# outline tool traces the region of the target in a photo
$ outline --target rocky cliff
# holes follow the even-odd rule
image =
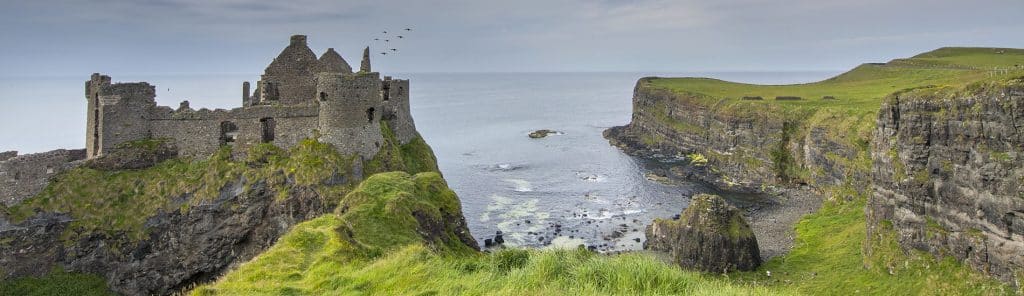
[[[406,171],[412,173],[438,170],[430,148],[419,137],[403,144],[391,135],[381,145],[383,152],[364,163],[357,157],[341,155],[330,145],[309,138],[287,152],[270,144],[257,145],[245,154],[246,159],[234,159],[228,147],[207,159],[170,159],[139,170],[108,170],[107,166],[81,166],[56,175],[51,183],[37,195],[0,209],[0,278],[6,280],[29,276],[43,276],[55,269],[102,276],[114,292],[130,295],[168,294],[215,278],[233,266],[262,252],[295,224],[331,212],[365,175],[385,171]],[[384,125],[384,134],[394,135]]]
[[[677,264],[685,268],[691,268],[714,273],[725,273],[738,270],[748,271],[757,268],[761,263],[760,251],[754,233],[743,217],[739,209],[730,204],[720,196],[715,195],[701,194],[694,197],[689,206],[683,211],[678,220],[656,219],[645,231],[646,238],[645,249],[668,252]]]
[[[936,255],[951,256],[979,270],[1009,282],[1019,279],[1024,268],[1024,84],[1020,79],[1006,82],[992,82],[976,84],[964,89],[926,88],[893,95],[882,105],[872,143],[873,165],[873,193],[868,203],[869,235],[880,237],[882,230],[894,229],[899,242],[903,247],[927,251]]]
[[[608,129],[604,134],[614,144],[633,154],[650,155],[675,155],[707,162],[674,170],[678,174],[704,180],[725,188],[753,191],[763,190],[768,186],[803,184],[833,200],[868,198],[868,236],[874,239],[894,231],[899,242],[908,252],[915,249],[953,257],[1007,282],[1013,282],[1024,266],[1024,180],[1022,172],[1024,139],[1024,91],[1019,80],[990,79],[985,82],[953,87],[926,87],[898,92],[868,116],[858,110],[775,104],[756,100],[720,98],[653,85],[660,78],[645,78],[638,81],[634,93],[634,114],[629,125]],[[869,241],[865,250],[870,253],[873,246]]]
[[[725,99],[712,99],[696,93],[683,93],[654,86],[651,82],[660,78],[643,78],[638,81],[634,90],[632,121],[628,125],[605,130],[605,137],[631,154],[700,155],[705,158],[711,171],[687,172],[682,173],[734,190],[745,191],[760,191],[767,185],[802,183],[823,186],[849,185],[846,176],[850,174],[860,175],[867,179],[868,171],[864,164],[868,158],[866,147],[866,133],[836,133],[831,128],[837,121],[852,126],[856,130],[863,120],[859,117],[850,117],[814,110],[788,110],[775,105],[752,102],[727,103]]]

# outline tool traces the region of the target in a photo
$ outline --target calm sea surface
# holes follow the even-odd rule
[[[709,190],[698,184],[668,186],[645,179],[645,162],[625,155],[602,138],[601,133],[606,128],[628,123],[630,119],[632,90],[636,79],[646,76],[708,76],[735,81],[776,84],[816,81],[838,74],[834,72],[733,72],[729,73],[549,73],[399,74],[394,77],[411,79],[412,111],[418,129],[436,153],[441,170],[452,189],[461,197],[465,216],[473,234],[481,241],[502,230],[507,245],[535,247],[589,245],[607,251],[640,249],[644,224],[657,217],[670,217],[684,208],[693,192]],[[51,78],[0,79],[0,136],[0,151],[17,150],[27,153],[84,146],[85,102],[82,88],[87,75],[81,77]],[[240,81],[257,79],[243,75],[171,76],[114,76],[114,81],[147,81],[157,86],[159,105],[176,106],[182,99],[189,99],[193,108],[232,108],[241,104]],[[561,133],[541,139],[529,139],[526,134],[536,129],[552,129]]]

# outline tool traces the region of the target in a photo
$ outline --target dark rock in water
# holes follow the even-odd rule
[[[694,197],[690,205],[682,214],[679,220],[669,220],[657,219],[647,228],[645,249],[669,252],[676,263],[683,267],[718,273],[739,270],[747,271],[757,268],[761,263],[757,241],[752,230],[743,218],[740,210],[729,204],[722,198],[716,195],[702,194]]]
[[[131,170],[151,167],[163,161],[177,157],[178,149],[173,142],[166,140],[156,139],[123,143],[117,146],[112,151],[97,158],[87,161],[84,165],[92,169],[109,171],[131,169]]]
[[[484,242],[485,247],[490,247],[494,246],[492,239],[485,239]]]
[[[531,224],[531,221],[529,220],[525,220],[526,225],[527,224]]]
[[[634,241],[639,242],[641,242],[641,239],[639,238],[635,238]]]
[[[592,246],[587,246],[587,249],[592,252],[597,251],[597,248],[598,247],[590,245]]]
[[[673,214],[672,220],[679,220],[680,218],[680,214],[675,214],[674,216]]]
[[[543,129],[539,130],[537,130],[533,132],[531,132],[528,136],[531,138],[535,139],[542,138],[546,137],[551,134],[558,134],[558,132],[553,130]]]
[[[497,231],[495,236],[493,240],[495,245],[500,245],[504,243],[503,235],[502,231]]]

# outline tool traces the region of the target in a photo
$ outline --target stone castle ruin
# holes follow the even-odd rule
[[[148,139],[167,139],[177,146],[179,156],[206,157],[227,144],[239,152],[261,143],[271,143],[286,150],[305,138],[318,137],[321,142],[330,143],[341,153],[347,155],[357,154],[364,159],[373,158],[384,141],[380,121],[385,120],[400,143],[405,144],[417,136],[409,105],[409,81],[383,76],[371,70],[368,48],[364,50],[358,73],[332,47],[318,58],[308,46],[304,35],[293,35],[289,44],[269,65],[251,92],[249,82],[242,83],[242,106],[229,110],[192,109],[184,100],[177,109],[157,105],[155,87],[145,82],[129,83],[112,83],[109,76],[94,73],[85,84],[85,96],[88,101],[87,114],[86,150],[60,150],[36,154],[17,156],[16,152],[7,152],[0,160],[0,202],[9,205],[34,195],[43,189],[53,175],[74,166],[84,159],[92,159],[109,153],[123,143]]]

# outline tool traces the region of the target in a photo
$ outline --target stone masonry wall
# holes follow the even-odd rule
[[[153,138],[167,138],[174,139],[178,146],[180,155],[198,157],[210,155],[223,145],[232,145],[235,151],[247,151],[249,147],[262,142],[263,132],[262,119],[273,118],[273,142],[276,146],[286,149],[293,147],[301,140],[312,136],[313,128],[317,126],[318,107],[314,106],[254,106],[229,110],[218,109],[214,110],[193,110],[189,109],[174,111],[167,107],[158,108],[153,112],[152,131]],[[226,142],[222,130],[223,123],[229,123],[238,129],[233,132],[234,141]]]
[[[0,160],[0,203],[6,206],[12,205],[37,194],[45,188],[54,175],[79,165],[86,156],[85,149],[71,150],[59,149],[47,152],[17,156],[4,160]]]
[[[874,191],[867,208],[869,236],[890,225],[896,232],[898,241],[905,247],[953,257],[979,270],[1009,282],[1016,280],[1024,270],[1024,84],[1018,82],[1007,85],[992,85],[951,95],[919,91],[892,96],[880,111],[873,143],[873,173]]]
[[[386,100],[383,101],[383,111],[381,115],[382,119],[389,120],[394,126],[391,127],[399,141],[404,144],[407,143],[418,135],[411,113],[409,95],[409,80],[391,79],[386,76],[382,87],[382,96],[386,93]]]
[[[300,35],[291,36],[290,45],[283,50],[266,69],[265,73],[261,78],[259,89],[261,93],[260,98],[265,104],[274,101],[286,105],[307,103],[311,104],[314,99],[315,90],[314,71],[317,67],[318,58],[306,44],[306,36]]]
[[[382,100],[380,93],[382,83],[378,73],[374,72],[366,73],[361,72],[353,75],[347,75],[323,73],[319,74],[317,80],[318,84],[317,90],[324,95],[319,102],[320,108],[319,124],[322,141],[332,144],[343,154],[350,154],[357,153],[366,159],[372,158],[378,151],[383,140],[380,123],[381,115],[383,111]]]

